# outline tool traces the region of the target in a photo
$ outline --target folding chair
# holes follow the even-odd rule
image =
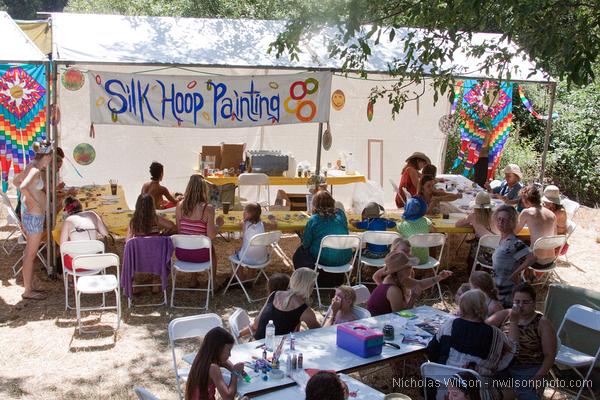
[[[237,308],[231,315],[228,320],[230,331],[235,340],[236,344],[241,344],[241,336],[240,332],[245,328],[249,328],[251,338],[253,338],[253,333],[251,329],[251,325],[250,318],[248,314],[243,308]]]
[[[356,315],[358,319],[361,319],[370,318],[371,316],[370,312],[366,309],[362,307],[356,306],[354,306],[353,309],[354,314]]]
[[[361,248],[368,244],[389,246],[400,236],[397,232],[389,231],[366,231],[362,233],[361,243],[362,241]],[[357,283],[362,285],[362,265],[379,268],[385,267],[385,258],[380,258],[376,259],[363,256],[362,251],[359,260],[357,274]],[[369,284],[373,284],[373,282],[368,282]]]
[[[480,395],[481,399],[487,398],[484,394],[484,388],[485,386],[481,376],[473,370],[429,362],[426,362],[421,365],[421,372],[424,388],[432,387],[425,382],[426,379],[432,379],[438,383],[438,389],[447,387],[447,384],[454,374],[461,372],[467,372],[473,375],[479,382],[478,382],[480,389]],[[426,389],[424,396],[425,400],[429,399],[428,398]]]
[[[487,248],[497,249],[499,247],[500,239],[500,235],[487,234],[482,236],[479,240],[477,247],[475,256],[472,268],[471,275],[476,269],[478,264],[487,269],[493,270],[493,266],[491,264],[487,264],[479,261],[479,257],[480,251],[482,247]]]
[[[600,311],[581,305],[572,305],[565,314],[557,332],[557,336],[559,347],[557,354],[555,358],[555,363],[561,365],[569,367],[583,380],[575,399],[577,399],[581,396],[583,389],[587,386],[594,400],[595,397],[592,386],[582,384],[589,379],[592,371],[600,356],[600,343],[598,343],[597,350],[594,356],[588,354],[574,349],[561,343],[560,339],[560,335],[564,328],[566,320],[594,331],[600,334]],[[589,367],[585,377],[577,368]]]
[[[319,307],[324,307],[321,301],[320,290],[323,289],[330,290],[336,288],[319,288],[318,283],[318,277],[319,269],[329,273],[341,273],[345,274],[347,285],[350,285],[350,276],[358,255],[360,253],[361,243],[360,237],[356,235],[326,235],[321,241],[319,250],[315,265],[315,287],[317,294]],[[338,250],[352,249],[354,253],[349,263],[338,266],[328,266],[320,264],[322,251],[326,248]]]
[[[69,303],[69,291],[68,284],[69,276],[72,276],[74,281],[78,275],[79,276],[93,275],[100,272],[96,270],[90,271],[80,270],[75,274],[72,267],[72,258],[78,255],[80,255],[104,253],[105,249],[105,245],[102,241],[94,240],[83,240],[79,241],[70,241],[63,243],[60,247],[60,251],[63,268],[63,280],[65,292],[65,310],[72,309]],[[65,259],[67,255],[71,257],[71,262],[67,263]],[[104,303],[104,296],[103,298],[103,305]]]
[[[566,212],[569,219],[573,219],[576,213],[580,207],[580,205],[578,202],[571,200],[567,198],[562,198],[561,202]]]
[[[428,262],[412,267],[415,269],[421,270],[432,269],[434,274],[437,275],[445,244],[446,236],[441,233],[429,233],[425,234],[415,234],[408,239],[412,247],[426,248],[441,247],[439,254],[439,260],[428,255]],[[443,300],[442,290],[439,281],[436,285],[439,293],[439,299]]]
[[[361,284],[356,285],[352,286],[356,296],[356,298],[355,304],[357,304],[361,305],[367,303],[370,296],[370,294],[369,289],[365,286]]]
[[[207,262],[198,263],[183,261],[176,258],[172,263],[171,274],[172,283],[171,304],[171,308],[191,308],[204,309],[208,310],[210,295],[213,294],[214,288],[212,269],[212,250],[211,239],[202,235],[172,235],[171,238],[175,251],[175,255],[177,255],[177,250],[196,251],[204,249],[208,249],[209,258]],[[204,272],[208,272],[207,285],[206,289],[192,288],[176,288],[176,280],[177,272],[194,273]],[[190,307],[174,306],[174,299],[176,290],[184,291],[206,292],[206,301],[204,307]]]
[[[180,399],[183,399],[183,395],[180,381],[186,382],[190,368],[178,368],[177,363],[177,358],[175,349],[176,341],[178,340],[197,337],[203,337],[213,328],[223,326],[221,318],[217,315],[213,313],[205,314],[183,317],[174,319],[168,324],[169,343],[171,348],[178,393]]]
[[[537,269],[533,267],[530,267],[533,271],[546,274],[546,279],[542,282],[533,284],[540,284],[545,285],[553,274],[555,274],[556,265],[556,261],[560,252],[566,243],[566,235],[557,235],[555,236],[544,236],[536,240],[534,244],[532,250],[534,254],[538,250],[551,250],[555,251],[555,255],[551,261],[549,266],[543,269]],[[556,249],[560,249],[557,253]]]
[[[399,188],[395,181],[391,179],[389,179],[389,181],[395,193],[397,193],[399,189]]]
[[[155,396],[147,390],[143,388],[139,387],[135,387],[133,392],[137,395],[138,399],[139,400],[160,400]]]
[[[17,230],[20,234],[17,241],[17,244],[26,246],[27,240],[27,236],[25,231],[21,224],[20,220],[12,207],[6,207],[9,219],[19,222],[16,225]],[[42,253],[46,247],[48,243],[42,242],[40,247],[37,252],[37,257],[46,269],[47,271],[48,267],[46,261]],[[24,258],[24,254],[12,265],[13,275],[16,277],[20,273],[22,269],[22,264],[20,268],[18,266]],[[11,253],[14,249],[16,245],[11,249]]]
[[[411,193],[404,187],[402,187],[402,190],[405,196],[406,200],[407,201],[411,199],[412,197]]]
[[[241,186],[256,186],[257,188],[256,202],[262,206],[269,210],[270,202],[270,187],[269,178],[267,174],[261,173],[243,173],[238,176],[237,182],[238,188],[238,194],[241,199]],[[260,197],[262,185],[266,187],[267,200],[266,204],[260,201]]]
[[[268,277],[264,271],[267,266],[270,265],[272,259],[271,250],[276,247],[281,237],[281,231],[273,231],[256,235],[252,237],[247,248],[239,257],[235,254],[230,256],[229,259],[231,263],[233,273],[223,293],[224,295],[230,286],[235,285],[240,285],[246,296],[249,303],[266,298],[266,297],[259,299],[252,299],[249,294],[244,285],[244,283],[251,281],[256,282],[262,274],[268,282]],[[254,246],[263,246],[268,249],[267,260],[261,264],[249,264],[246,260],[246,256],[249,249]],[[242,281],[238,275],[238,271],[243,267],[260,271],[255,278]],[[236,283],[232,283],[234,279],[238,281]]]
[[[119,259],[118,255],[110,253],[102,254],[77,255],[73,260],[74,288],[75,292],[76,308],[79,333],[93,333],[98,331],[87,331],[82,328],[81,317],[81,311],[90,311],[110,309],[115,309],[117,313],[116,331],[120,326],[121,313],[120,300],[119,269]],[[107,306],[103,304],[99,307],[81,307],[81,294],[103,294],[114,291],[116,300],[116,306]],[[112,266],[115,266],[117,271],[116,275],[108,274],[97,274]],[[78,275],[78,269],[85,269],[87,274],[82,276]],[[94,276],[89,274],[93,272],[97,273]]]
[[[568,249],[567,245],[570,238],[577,227],[576,223],[569,219],[567,220],[567,224],[566,239],[565,244],[559,253],[559,256],[562,255],[565,257],[565,261],[569,262],[568,261],[567,253]]]
[[[14,243],[8,250],[7,245],[12,236],[20,232],[20,222],[12,205],[6,193],[0,191],[3,206],[7,209],[7,222],[5,226],[6,227],[12,228],[9,233],[8,236],[2,239],[2,248],[7,255],[11,255],[14,250],[18,244],[18,242]]]

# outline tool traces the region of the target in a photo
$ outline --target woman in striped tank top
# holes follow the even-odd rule
[[[176,207],[176,223],[179,234],[196,235],[203,235],[209,237],[212,241],[217,236],[218,229],[215,223],[215,208],[207,202],[208,196],[208,191],[207,186],[202,176],[198,175],[192,175],[189,180],[183,199]],[[208,250],[204,249],[200,250],[185,250],[176,248],[175,252],[177,258],[183,261],[194,262],[205,262],[209,260],[209,255]],[[212,251],[213,255],[213,274],[215,273],[216,265],[216,258],[213,245]]]

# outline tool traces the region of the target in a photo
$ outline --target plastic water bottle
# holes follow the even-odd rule
[[[273,320],[269,320],[269,321],[266,327],[265,334],[265,343],[267,350],[272,351],[274,350],[275,340],[275,326],[273,322]]]

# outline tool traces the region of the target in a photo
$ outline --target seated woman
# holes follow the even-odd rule
[[[498,234],[498,232],[492,218],[492,205],[490,195],[486,192],[482,191],[476,195],[474,203],[472,204],[473,210],[468,216],[458,220],[455,224],[456,227],[470,227],[474,230],[475,238],[470,241],[471,246],[467,262],[469,267],[473,265],[474,260],[480,238],[485,235]],[[491,257],[494,249],[482,247],[479,252],[479,259],[487,265],[491,265],[492,261]]]
[[[335,295],[331,302],[330,311],[325,317],[323,326],[328,326],[356,320],[358,318],[353,311],[354,304],[356,300],[356,294],[350,286],[343,285],[335,289]]]
[[[270,319],[274,322],[276,335],[284,335],[298,330],[301,322],[305,322],[309,329],[319,328],[320,325],[316,318],[314,311],[308,306],[314,287],[315,273],[312,269],[304,268],[296,269],[290,278],[289,289],[282,291],[277,291],[270,294],[265,304],[253,322],[252,328],[255,340],[264,339],[266,327]]]
[[[519,191],[523,188],[523,184],[520,182],[522,178],[522,173],[520,167],[515,164],[508,164],[504,169],[505,178],[499,186],[493,189],[492,190],[488,182],[484,186],[492,193],[492,197],[503,200],[505,204],[512,205],[517,205],[520,201]]]
[[[487,317],[488,317],[503,309],[503,307],[498,297],[498,290],[491,275],[484,271],[474,271],[471,275],[469,281],[471,289],[480,289],[486,296]]]
[[[431,164],[430,159],[424,154],[420,152],[416,152],[406,159],[406,165],[402,168],[401,178],[398,187],[398,191],[395,197],[395,201],[397,208],[403,208],[407,200],[404,191],[405,190],[412,196],[416,195],[418,190],[419,182],[422,176],[420,172],[426,165]]]
[[[562,204],[559,187],[553,185],[549,185],[544,188],[542,200],[543,206],[551,211],[555,214],[556,220],[557,235],[567,235],[567,221],[568,219],[566,211]]]
[[[432,221],[425,216],[427,209],[427,205],[423,199],[417,196],[409,199],[404,208],[403,221],[397,224],[397,231],[404,239],[408,239],[412,236],[418,234],[425,234],[430,232]],[[406,253],[411,254],[419,259],[419,264],[423,264],[429,261],[429,250],[426,248],[412,248],[412,253]]]
[[[174,197],[166,187],[160,184],[163,178],[164,173],[164,169],[163,165],[157,162],[151,162],[150,168],[151,180],[143,184],[141,191],[141,194],[149,194],[154,200],[156,209],[168,209],[176,206],[181,199],[181,195]]]
[[[514,385],[518,399],[537,399],[542,397],[536,391],[536,386],[526,384],[527,382],[541,380],[545,378],[554,364],[557,348],[556,332],[551,322],[540,313],[536,311],[536,292],[530,284],[520,284],[513,290],[513,305],[512,309],[501,310],[486,320],[487,323],[494,326],[501,326],[511,340],[518,344],[514,359],[507,371],[508,376],[514,381],[520,381],[521,385]],[[543,386],[537,388],[543,390]]]
[[[314,269],[316,260],[318,255],[322,239],[327,235],[344,234],[349,234],[347,218],[343,210],[335,208],[335,201],[329,192],[322,190],[314,195],[312,203],[313,213],[306,225],[304,231],[301,245],[294,254],[293,261],[295,269],[304,267]],[[320,264],[328,266],[339,266],[348,263],[352,257],[352,251],[348,249],[344,250],[324,249],[321,253]],[[328,288],[338,287],[342,282],[344,278],[344,274],[340,274],[328,273],[324,271],[319,271],[318,279],[319,287]]]
[[[418,260],[407,256],[410,252],[410,245],[407,240],[396,241],[396,243],[393,248],[385,259],[385,267],[380,269],[373,275],[373,279],[377,284],[368,301],[367,306],[368,311],[374,316],[385,314],[402,310],[413,307],[416,300],[421,294],[425,290],[432,287],[453,274],[449,271],[443,270],[437,275],[433,277],[420,280],[412,279],[412,266],[418,265]]]
[[[463,294],[460,298],[459,304],[460,316],[455,319],[448,319],[430,342],[427,348],[429,360],[438,363],[463,368],[471,369],[479,373],[483,379],[489,378],[498,371],[507,367],[511,360],[515,350],[515,346],[501,330],[484,322],[487,314],[486,298],[484,293],[477,289],[472,289]]]
[[[462,198],[462,194],[454,194],[445,192],[445,191],[436,189],[435,186],[436,181],[434,176],[428,175],[422,175],[419,185],[418,196],[422,198],[426,203],[428,205],[427,214],[436,214],[440,212],[440,203],[453,201],[457,199]]]
[[[520,272],[535,262],[536,258],[527,245],[515,236],[514,232],[517,224],[517,212],[513,206],[507,205],[503,205],[494,211],[493,218],[501,237],[499,247],[495,249],[492,257],[494,273],[494,280],[499,293],[499,299],[503,304],[503,306],[508,308],[512,306],[512,292],[515,286],[520,280]]]
[[[82,206],[79,200],[73,197],[67,197],[64,202],[65,203],[64,210],[68,215],[63,223],[61,231],[60,244],[68,241],[79,240],[94,240],[100,237],[106,237],[110,234],[100,216],[93,211],[83,211]]]

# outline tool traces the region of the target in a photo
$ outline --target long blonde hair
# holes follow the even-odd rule
[[[308,304],[314,288],[316,275],[315,271],[304,267],[295,270],[290,279],[288,296],[283,301],[283,307],[287,307],[291,298],[295,295],[303,297]]]
[[[184,195],[184,199],[182,203],[182,216],[188,216],[192,214],[197,205],[207,202],[208,197],[208,193],[207,186],[202,176],[198,175],[191,175]]]
[[[490,232],[494,232],[491,227],[492,211],[490,208],[475,208],[474,211],[475,219],[477,223],[481,225],[487,230]]]
[[[477,319],[481,321],[484,321],[487,315],[486,298],[484,292],[479,289],[471,289],[461,295],[459,302],[459,309],[462,317],[466,316]]]

